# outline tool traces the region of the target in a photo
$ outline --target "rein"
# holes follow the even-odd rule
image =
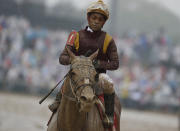
[[[75,97],[71,97],[69,96],[64,94],[63,89],[61,89],[61,92],[62,96],[63,96],[71,101],[72,101],[76,102],[77,98],[72,88],[71,79],[70,77],[70,84],[71,90],[74,96]]]

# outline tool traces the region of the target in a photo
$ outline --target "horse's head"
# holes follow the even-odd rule
[[[87,112],[90,111],[91,108],[95,102],[96,98],[93,85],[96,83],[96,79],[97,75],[96,71],[92,63],[93,59],[97,56],[98,52],[99,51],[97,51],[90,56],[89,57],[79,56],[75,56],[73,52],[67,48],[66,48],[70,57],[71,64],[70,73],[69,71],[70,81],[69,79],[70,83],[71,90],[78,103],[79,107],[79,111]]]

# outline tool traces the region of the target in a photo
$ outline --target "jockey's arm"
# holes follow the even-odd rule
[[[70,63],[70,58],[66,49],[65,47],[62,53],[61,52],[59,59],[59,63],[63,65],[69,65]],[[72,51],[73,50],[73,46],[67,45],[66,46]]]
[[[72,31],[69,35],[69,36],[66,43],[65,47],[59,58],[59,63],[63,65],[69,65],[70,63],[70,58],[68,53],[66,49],[67,46],[73,53],[75,51],[73,51],[75,47],[74,48],[75,44],[74,44],[77,34],[77,32],[76,31]]]
[[[105,61],[99,60],[99,65],[100,63],[99,68],[107,70],[115,70],[119,68],[119,61],[117,49],[116,45],[113,39],[111,42],[112,43],[110,43],[106,53],[107,53],[108,61]]]

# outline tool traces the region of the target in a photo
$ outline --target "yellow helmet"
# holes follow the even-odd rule
[[[102,0],[98,0],[98,2],[94,2],[89,6],[87,10],[87,14],[93,12],[99,13],[104,15],[108,20],[109,16],[109,11],[107,5],[105,4],[104,3]]]

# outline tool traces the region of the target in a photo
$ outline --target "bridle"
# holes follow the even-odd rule
[[[76,95],[76,92],[81,88],[87,87],[87,86],[92,88],[94,93],[95,91],[94,87],[94,83],[92,79],[91,77],[90,79],[90,70],[95,70],[94,66],[91,64],[79,64],[73,63],[75,64],[71,64],[70,69],[70,71],[69,71],[67,76],[69,77],[69,82],[72,94],[73,94],[73,97],[70,96],[65,94],[61,88],[61,92],[63,96],[71,101],[78,102],[78,103],[80,102],[80,98]],[[78,69],[80,72],[80,78],[75,81],[76,80],[72,79],[72,72],[74,69]],[[85,75],[81,75],[84,74],[82,70],[83,68],[87,67],[88,67],[89,71],[86,72],[89,72]],[[78,84],[82,81],[84,80],[83,84],[79,84],[81,85]],[[81,90],[80,95],[82,91],[83,90]]]

